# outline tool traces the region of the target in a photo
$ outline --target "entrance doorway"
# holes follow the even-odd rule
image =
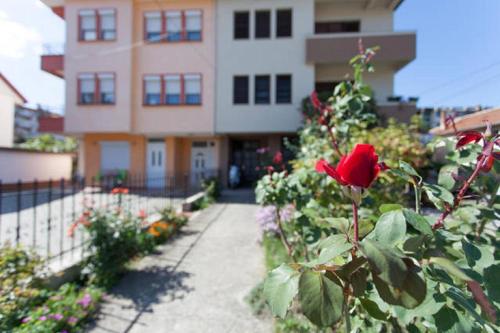
[[[240,172],[240,185],[247,187],[253,185],[258,179],[258,173],[257,169],[259,161],[257,151],[261,146],[262,142],[259,140],[245,140],[233,139],[231,142],[231,165],[236,165]]]
[[[149,141],[147,147],[147,154],[146,158],[147,162],[147,188],[161,188],[165,187],[166,183],[166,145],[164,141]]]
[[[215,175],[215,143],[211,141],[193,141],[191,149],[191,182],[192,186],[199,186],[202,180],[209,178]]]

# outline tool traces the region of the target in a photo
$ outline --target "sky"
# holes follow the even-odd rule
[[[395,13],[394,27],[396,31],[417,31],[417,59],[398,72],[395,78],[395,95],[420,97],[419,106],[500,106],[500,0],[405,0]],[[11,81],[33,106],[39,104],[61,111],[64,105],[64,81],[40,70],[40,57],[45,45],[60,47],[64,42],[65,29],[64,22],[38,0],[0,0],[0,71]]]

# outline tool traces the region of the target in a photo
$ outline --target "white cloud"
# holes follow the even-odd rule
[[[5,11],[0,11],[0,57],[5,57],[17,59],[22,58],[28,54],[40,54],[42,47],[42,37],[39,32],[32,28],[11,20]]]

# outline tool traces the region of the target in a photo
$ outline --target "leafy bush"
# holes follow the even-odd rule
[[[82,326],[91,315],[95,313],[102,294],[98,288],[91,287],[80,289],[74,284],[66,284],[50,297],[43,305],[31,311],[24,317],[20,326],[13,331],[16,333],[35,333],[58,332],[73,332],[80,331]]]
[[[311,103],[316,111],[306,123],[300,134],[300,152],[291,174],[284,172],[267,175],[259,183],[256,190],[257,201],[264,206],[274,205],[278,212],[290,203],[296,210],[291,222],[284,224],[277,218],[280,240],[288,255],[281,265],[270,272],[265,282],[263,292],[273,314],[281,318],[280,329],[299,332],[308,330],[313,323],[317,331],[376,332],[495,332],[499,330],[497,318],[500,303],[497,278],[500,271],[497,222],[500,217],[499,182],[500,137],[476,132],[458,134],[458,140],[438,142],[435,147],[447,147],[445,164],[439,172],[437,183],[423,177],[411,164],[424,168],[428,162],[427,153],[413,136],[404,136],[405,127],[393,124],[387,129],[377,129],[370,113],[371,93],[362,82],[362,74],[372,56],[369,50],[354,59],[354,80],[335,90],[332,98],[326,104],[313,95]],[[422,210],[423,198],[435,206],[435,210]],[[387,159],[387,164],[380,162],[377,153]],[[412,191],[402,191],[398,184],[403,184]],[[311,324],[303,324],[302,317],[307,317]]]
[[[128,261],[135,256],[151,252],[154,248],[154,237],[148,233],[142,232],[142,219],[127,213],[91,210],[86,218],[85,229],[88,233],[90,239],[87,248],[89,255],[84,263],[83,274],[89,278],[91,283],[105,288],[109,288],[123,272]]]
[[[221,193],[221,185],[220,180],[216,177],[210,177],[212,178],[204,179],[201,184],[203,190],[206,194],[209,202],[211,203],[214,202],[220,197]]]
[[[31,308],[46,300],[47,294],[41,287],[41,279],[43,276],[43,263],[39,257],[20,248],[7,246],[0,248],[0,331],[5,332],[11,331],[13,327],[17,326],[20,322],[27,314]]]

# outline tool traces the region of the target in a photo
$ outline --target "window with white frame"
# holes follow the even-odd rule
[[[181,75],[164,75],[165,85],[165,103],[168,105],[178,105],[182,103],[181,98]]]
[[[202,38],[201,32],[202,30],[202,14],[201,10],[189,10],[185,12],[186,28],[186,39],[190,41],[200,41]]]
[[[160,105],[162,101],[161,100],[161,89],[162,81],[160,75],[152,75],[144,77],[144,92],[145,90],[144,103],[147,105]]]
[[[99,40],[112,40],[116,39],[116,24],[115,9],[101,9],[98,11],[99,17],[99,24],[100,22],[99,31]]]
[[[99,74],[97,75],[99,84],[99,89],[100,103],[103,104],[114,104],[115,102],[115,83],[114,76],[113,74],[109,74],[105,73],[107,74]]]
[[[145,14],[145,40],[152,42],[159,42],[162,38],[162,30],[163,20],[161,12],[149,12]]]
[[[180,11],[167,11],[165,14],[166,21],[167,35],[167,40],[170,41],[181,41],[183,36],[182,31],[182,12]]]
[[[81,10],[79,13],[79,39],[83,41],[92,41],[97,40],[98,35],[97,32],[97,16],[95,10]]]
[[[79,85],[78,83],[79,89],[79,104],[96,104],[95,92],[96,86],[95,74],[80,74],[78,77]]]
[[[189,74],[184,76],[184,82],[185,100],[185,104],[192,105],[196,105],[201,104],[201,75],[197,74]]]

